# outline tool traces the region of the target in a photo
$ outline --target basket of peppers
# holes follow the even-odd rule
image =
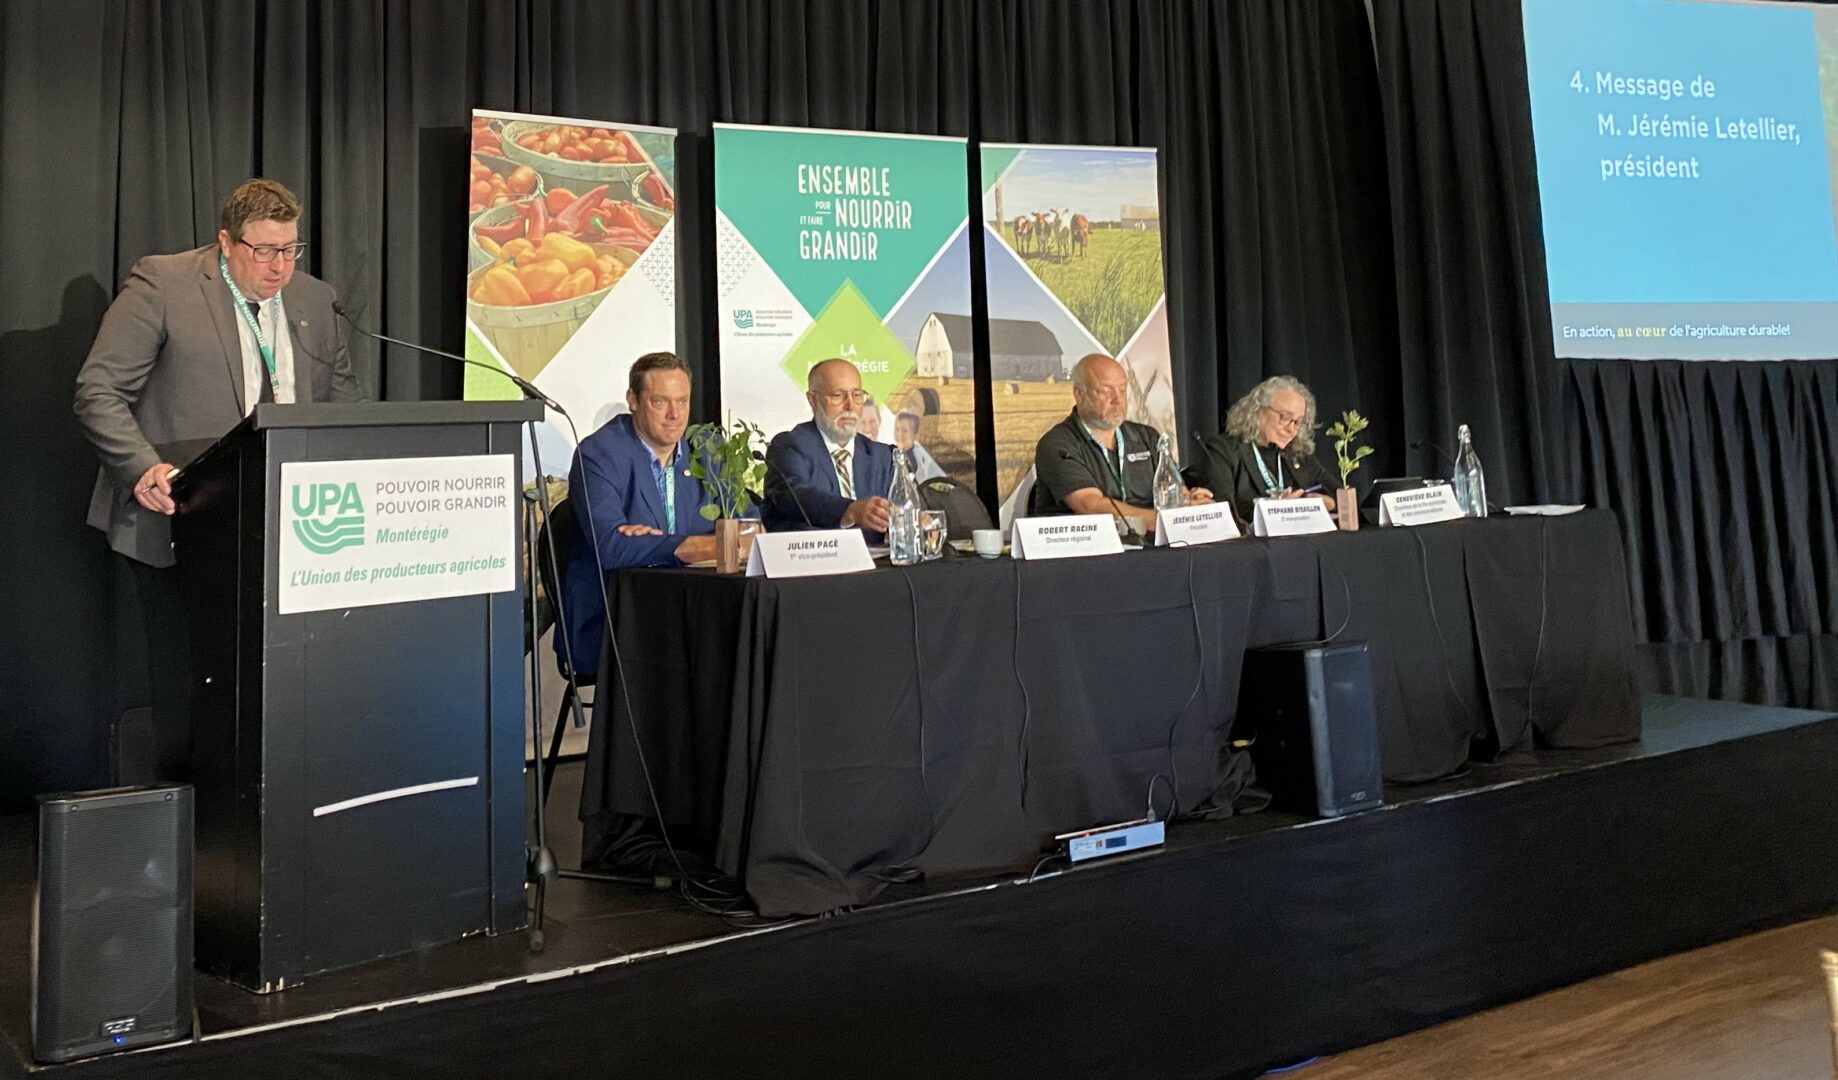
[[[606,203],[604,186],[577,196],[563,188],[553,188],[542,195],[486,210],[472,225],[473,268],[467,277],[468,315],[515,371],[527,378],[542,370],[655,238],[658,226],[629,202]]]

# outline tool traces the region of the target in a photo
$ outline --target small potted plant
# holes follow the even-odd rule
[[[1353,409],[1343,413],[1339,421],[1327,429],[1326,435],[1333,439],[1342,484],[1336,495],[1336,514],[1340,529],[1348,531],[1358,530],[1359,516],[1357,492],[1351,484],[1351,476],[1360,466],[1361,460],[1373,452],[1370,446],[1353,446],[1357,439],[1369,427],[1369,421]]]
[[[757,425],[731,418],[727,423],[713,422],[692,425],[686,434],[690,452],[689,473],[707,487],[716,501],[701,508],[702,517],[714,523],[717,543],[716,572],[734,573],[744,569],[742,537],[758,530],[758,522],[742,518],[752,507],[765,475],[763,452],[766,437]]]

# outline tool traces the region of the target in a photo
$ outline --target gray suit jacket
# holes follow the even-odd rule
[[[244,419],[243,365],[233,297],[220,277],[215,244],[191,251],[139,259],[106,315],[76,381],[74,409],[101,462],[86,521],[106,533],[111,549],[152,566],[173,566],[169,519],[137,504],[132,488],[148,469],[164,460],[178,466]],[[283,292],[293,354],[296,402],[366,400],[340,338],[332,306],[336,295],[324,281],[297,272]]]

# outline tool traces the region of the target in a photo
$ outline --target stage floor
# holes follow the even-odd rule
[[[1003,875],[893,887],[871,907],[833,916],[766,925],[705,915],[671,892],[563,879],[550,891],[546,950],[532,955],[523,934],[497,939],[472,939],[317,977],[282,993],[256,996],[204,975],[196,976],[196,999],[207,1044],[240,1034],[332,1021],[361,1012],[408,1022],[434,1002],[520,986],[565,990],[570,979],[625,966],[635,976],[648,965],[693,949],[717,968],[726,954],[742,967],[757,967],[778,940],[800,941],[857,923],[865,913],[950,915],[953,896],[966,911],[987,915],[1011,895],[1019,902],[1051,881],[1057,891],[1096,871],[1115,879],[1126,862],[1144,872],[1230,857],[1248,859],[1291,836],[1303,847],[1333,830],[1372,828],[1381,818],[1417,809],[1416,821],[1435,823],[1438,805],[1467,806],[1478,800],[1537,795],[1547,781],[1608,781],[1632,764],[1700,750],[1698,769],[1714,769],[1717,749],[1801,727],[1838,733],[1838,717],[1825,713],[1653,696],[1645,699],[1642,742],[1597,750],[1542,751],[1537,765],[1476,765],[1459,777],[1388,791],[1386,808],[1340,821],[1310,821],[1272,811],[1223,821],[1177,824],[1163,849],[1028,881],[1029,863]],[[28,1000],[32,817],[24,812],[0,818],[0,1032],[8,1047],[0,1056],[0,1077],[30,1070]],[[578,860],[579,828],[572,820],[581,766],[569,762],[558,772],[551,839],[563,866]],[[202,1048],[181,1046],[44,1070],[44,1074],[115,1074],[132,1064],[169,1067]],[[1417,824],[1418,842],[1433,842],[1437,825]],[[1725,937],[1757,927],[1731,925]],[[1575,787],[1575,791],[1610,792],[1613,788]],[[683,1001],[686,1016],[695,1014],[693,1001]],[[1705,930],[1679,931],[1702,938]]]

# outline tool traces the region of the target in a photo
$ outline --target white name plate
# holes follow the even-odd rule
[[[1430,487],[1387,493],[1380,497],[1379,525],[1414,526],[1460,519],[1466,516],[1460,506],[1450,485],[1444,484]]]
[[[1289,499],[1261,498],[1254,502],[1253,528],[1256,537],[1276,537],[1317,534],[1336,531],[1337,525],[1327,511],[1324,500],[1313,496]]]
[[[1080,557],[1120,553],[1123,549],[1113,516],[1096,514],[1026,518],[1014,520],[1011,542],[1012,558],[1035,560]]]
[[[750,577],[787,578],[852,573],[873,570],[874,563],[860,529],[778,532],[757,534],[753,540],[746,573]]]
[[[1229,504],[1222,502],[1160,510],[1157,514],[1155,533],[1155,546],[1190,546],[1238,538],[1240,534]]]
[[[517,590],[519,583],[518,515],[515,460],[511,454],[283,463],[276,538],[279,581],[277,611],[283,615]]]

